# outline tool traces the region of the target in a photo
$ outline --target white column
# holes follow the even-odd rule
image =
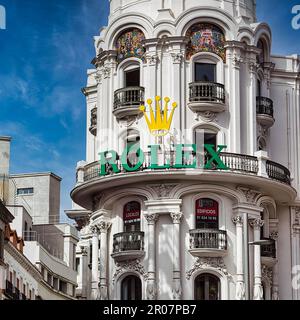
[[[87,280],[88,282],[87,271],[88,264],[87,255],[88,255],[86,246],[85,248],[83,245],[81,248],[80,267],[80,271],[82,286],[81,285],[82,289],[81,295],[82,299],[87,299]]]
[[[158,214],[146,214],[145,217],[148,223],[148,273],[147,288],[147,292],[146,294],[147,300],[156,300],[157,298],[156,274],[156,240],[155,225],[158,218]]]
[[[99,280],[98,272],[99,248],[99,244],[98,233],[99,231],[97,226],[92,226],[91,229],[93,235],[92,238],[92,284],[91,288],[92,288],[91,296],[92,300],[96,300],[97,299],[98,291],[98,278]]]
[[[260,245],[255,245],[254,248],[254,283],[253,300],[263,300],[263,292],[262,281],[261,260],[261,249]],[[261,239],[261,228],[264,224],[264,221],[259,218],[256,219],[252,220],[251,219],[250,224],[254,230],[254,242],[262,240]]]
[[[183,215],[180,211],[176,213],[172,213],[170,214],[173,221],[173,287],[172,292],[174,301],[175,300],[181,300],[182,296],[181,276],[180,259],[180,227],[181,219]]]
[[[237,269],[236,294],[236,300],[245,300],[246,298],[245,282],[244,278],[243,253],[243,218],[240,216],[235,216],[231,219],[236,226],[236,265]]]
[[[272,289],[272,300],[279,300],[279,289],[278,268],[278,263],[276,260],[276,264],[273,266],[273,270]],[[273,231],[270,236],[270,238],[274,240],[276,244],[276,254],[278,257],[278,231]]]
[[[292,269],[296,268],[295,267],[300,265],[300,207],[292,207],[291,210],[291,238],[292,244],[291,242],[292,248]],[[300,291],[299,287],[295,287],[294,284],[294,280],[293,283],[293,292],[292,290],[293,297],[292,295],[293,300],[299,300],[300,298]],[[295,274],[292,274],[292,279],[294,278]]]
[[[102,221],[97,225],[99,226],[100,236],[100,272],[99,293],[99,299],[102,300],[108,300],[108,289],[107,276],[108,254],[108,243],[107,234],[109,227],[110,229],[111,224],[110,222]]]

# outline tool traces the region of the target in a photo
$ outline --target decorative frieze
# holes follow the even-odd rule
[[[267,279],[270,285],[272,285],[273,279],[273,272],[272,268],[269,267],[265,265],[262,265],[262,277],[263,279]]]
[[[173,61],[174,64],[179,64],[183,61],[184,57],[183,53],[179,52],[181,53],[171,53],[171,54]]]
[[[157,64],[159,60],[158,55],[156,54],[151,54],[150,56],[150,54],[146,56],[146,58],[150,66],[152,65],[152,66]]]

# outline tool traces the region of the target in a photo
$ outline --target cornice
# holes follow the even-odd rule
[[[6,250],[20,265],[34,277],[37,281],[40,281],[42,278],[42,276],[38,269],[37,269],[35,265],[34,265],[27,259],[25,255],[20,252],[9,242],[6,242],[4,246],[4,250]]]

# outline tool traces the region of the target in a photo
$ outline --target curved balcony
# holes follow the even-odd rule
[[[120,120],[138,116],[141,112],[139,107],[144,104],[144,93],[145,89],[142,87],[127,87],[115,91],[114,96],[114,110],[113,112],[117,119]]]
[[[289,170],[281,165],[271,161],[262,160],[252,156],[228,153],[221,153],[220,158],[229,170],[210,169],[196,168],[186,169],[173,167],[175,163],[175,152],[167,152],[163,155],[159,153],[159,167],[168,163],[171,167],[166,169],[150,169],[151,154],[144,152],[144,161],[142,166],[136,172],[127,172],[121,165],[120,159],[115,162],[120,172],[116,173],[112,170],[111,166],[107,165],[107,175],[101,176],[100,165],[98,161],[79,168],[77,185],[71,194],[74,201],[87,209],[91,210],[93,195],[111,188],[126,186],[140,183],[147,184],[163,180],[168,182],[181,181],[189,181],[189,183],[220,183],[224,185],[228,183],[242,184],[245,182],[248,186],[266,193],[275,198],[280,202],[289,202],[294,200],[296,195],[295,191],[291,186],[291,178]],[[185,165],[189,165],[194,162],[196,155],[191,155],[190,159],[182,161]],[[258,169],[263,167],[266,169],[264,173]],[[200,159],[196,158],[197,162]]]
[[[221,257],[226,255],[227,251],[227,231],[208,229],[199,229],[195,230],[190,230],[190,248],[189,252],[196,257]]]
[[[264,97],[257,97],[257,120],[260,125],[268,129],[273,126],[275,122],[274,115],[273,101],[271,99]]]
[[[225,111],[225,89],[223,84],[216,83],[212,82],[194,82],[189,84],[189,101],[188,105],[191,110],[196,113],[219,113]]]
[[[91,122],[89,130],[92,135],[96,136],[97,134],[97,109],[96,107],[91,110]]]
[[[276,244],[275,240],[267,239],[263,239],[265,240],[269,240],[273,243],[266,245],[262,245],[261,248],[261,257],[262,263],[270,267],[276,264],[276,259],[277,255],[276,250]]]
[[[144,249],[144,232],[122,232],[124,233],[115,234],[113,238],[113,252],[111,256],[117,261],[122,261],[138,259],[142,258],[145,254]]]

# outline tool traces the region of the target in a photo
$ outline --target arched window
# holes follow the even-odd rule
[[[218,202],[212,199],[206,198],[201,198],[196,201],[195,207],[196,229],[219,229],[219,206]]]
[[[140,30],[136,28],[130,28],[121,33],[116,42],[117,58],[117,62],[119,63],[125,59],[132,57],[135,57],[145,61],[145,50],[143,46],[143,42],[145,39],[144,33]]]
[[[219,278],[213,275],[209,274],[201,274],[195,279],[194,290],[194,299],[197,300],[220,300],[220,282]]]
[[[189,60],[195,54],[199,52],[209,52],[214,53],[221,57],[224,62],[226,61],[225,37],[223,31],[219,27],[212,24],[206,23],[197,23],[190,27],[185,35],[189,38],[189,42],[187,46],[186,55],[186,59]]]
[[[261,49],[261,51],[257,59],[259,64],[263,64],[265,62],[266,56],[266,50],[265,45],[263,41],[263,40],[260,39],[257,44],[257,48],[260,49]]]
[[[124,232],[129,232],[140,231],[140,224],[141,218],[140,220],[141,212],[141,207],[139,202],[133,201],[126,204],[123,209]]]
[[[140,279],[136,276],[130,275],[123,279],[121,283],[121,300],[141,300],[142,298],[142,284]]]

